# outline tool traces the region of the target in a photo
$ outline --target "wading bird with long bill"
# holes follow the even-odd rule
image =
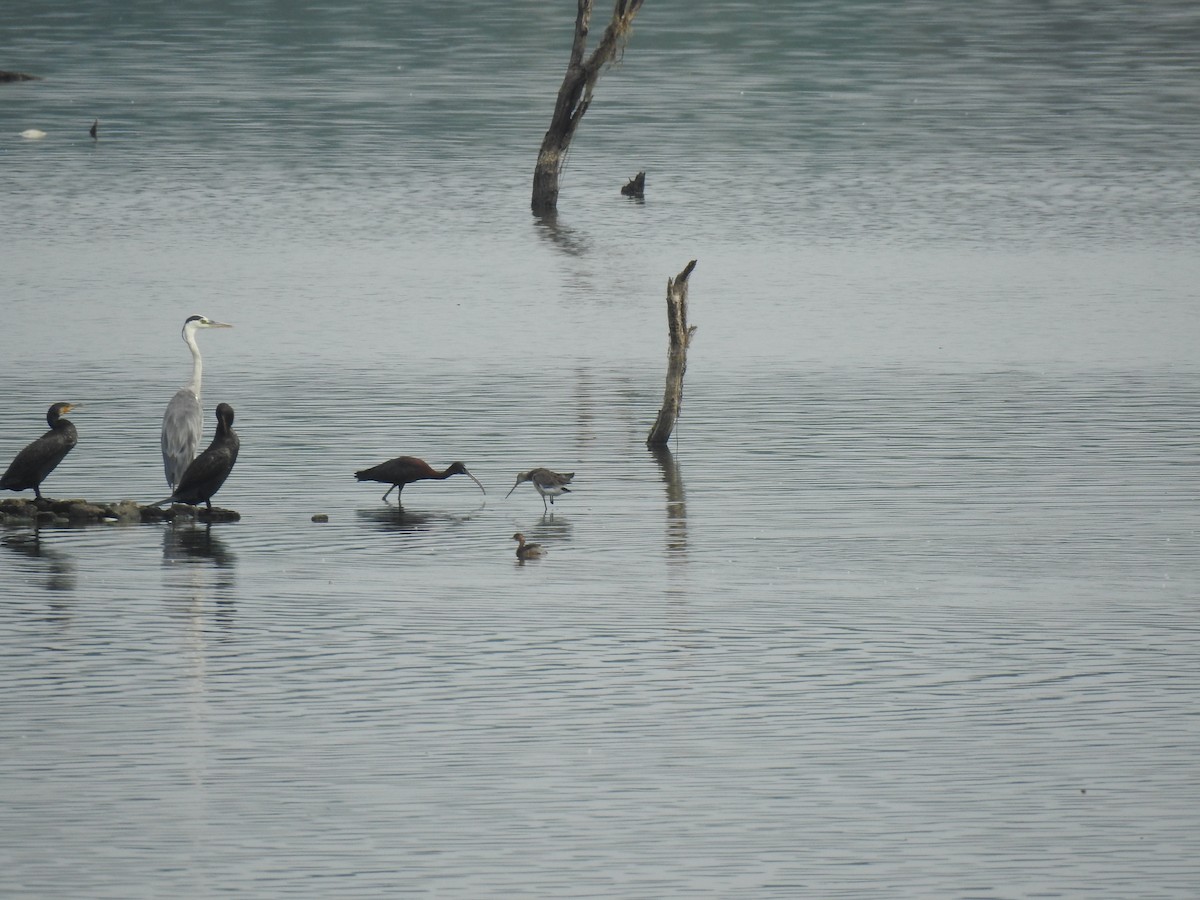
[[[382,498],[385,502],[392,490],[398,489],[398,501],[405,485],[421,480],[444,480],[456,474],[464,474],[477,484],[486,496],[486,491],[478,479],[468,471],[462,462],[456,461],[440,472],[434,469],[424,460],[409,456],[400,456],[370,468],[354,472],[357,481],[373,481],[391,485]]]
[[[194,459],[201,440],[203,428],[203,412],[201,402],[202,358],[195,338],[196,330],[208,328],[229,328],[233,326],[194,314],[186,320],[182,330],[182,338],[188,346],[192,356],[192,376],[190,382],[176,392],[167,406],[162,423],[161,444],[166,482],[173,489],[177,486],[188,466]]]
[[[519,473],[515,483],[506,496],[506,498],[522,483],[527,481],[532,483],[543,499],[544,511],[550,508],[546,505],[546,497],[552,505],[555,497],[562,494],[571,492],[567,486],[572,480],[575,473],[557,473],[545,468],[536,468],[528,471]]]

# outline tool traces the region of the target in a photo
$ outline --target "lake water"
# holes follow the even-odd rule
[[[621,64],[604,75],[571,151],[555,222],[530,217],[531,167],[567,61],[574,3],[306,5],[33,4],[6,12],[0,67],[45,78],[0,86],[0,180],[6,227],[0,258],[0,463],[41,432],[50,402],[76,400],[80,444],[44,485],[49,496],[150,502],[166,495],[157,441],[163,407],[191,369],[178,329],[195,312],[236,325],[201,334],[208,441],[217,402],[234,405],[243,453],[217,504],[241,511],[237,524],[0,530],[0,897],[1022,897],[1191,898],[1200,893],[1200,558],[1198,536],[1200,121],[1200,7],[1182,2],[1083,4],[694,3],[648,0]],[[666,281],[691,260],[691,346],[682,417],[666,455],[643,446],[664,388]],[[402,453],[468,465],[488,494],[463,477],[406,488],[400,509],[350,473]],[[577,474],[550,517],[529,484],[504,498],[518,471],[540,465]],[[510,536],[519,530],[550,548],[546,559],[519,564]],[[646,169],[646,202],[620,197],[619,186]]]

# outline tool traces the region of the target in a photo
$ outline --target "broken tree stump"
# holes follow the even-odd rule
[[[674,279],[669,279],[667,287],[667,304],[669,335],[668,364],[663,404],[645,442],[650,448],[667,446],[681,408],[682,401],[683,379],[686,368],[686,352],[696,328],[687,324],[687,280],[696,265],[696,260],[691,260]]]
[[[559,192],[559,179],[573,135],[590,104],[596,84],[604,68],[619,57],[632,29],[632,22],[645,0],[615,0],[612,17],[596,48],[588,58],[584,59],[593,4],[593,0],[577,0],[577,14],[572,47],[567,70],[559,90],[550,126],[543,139],[535,167],[531,203],[532,212],[538,216],[552,215],[556,211]]]
[[[640,199],[644,198],[645,176],[645,172],[642,171],[628,181],[620,190],[622,195]]]

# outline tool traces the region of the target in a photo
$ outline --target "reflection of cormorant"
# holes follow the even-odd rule
[[[444,470],[440,472],[434,469],[425,461],[411,456],[400,456],[370,468],[355,472],[355,476],[358,481],[371,481],[390,484],[382,499],[386,501],[387,497],[394,489],[398,489],[398,501],[405,485],[421,480],[444,480],[456,474],[465,474],[478,485],[486,496],[486,491],[477,478],[468,471],[462,462],[453,462]]]
[[[239,438],[231,427],[234,420],[234,410],[228,403],[220,403],[215,411],[218,424],[217,433],[209,447],[188,465],[172,495],[159,503],[175,502],[197,505],[202,502],[212,509],[211,499],[224,483],[236,462],[240,446]]]
[[[77,431],[74,425],[61,416],[77,407],[69,403],[55,403],[49,409],[46,417],[50,430],[20,451],[0,480],[0,488],[18,491],[33,488],[37,498],[41,499],[40,485],[77,443]]]
[[[202,527],[172,526],[164,530],[163,547],[164,562],[190,562],[200,560],[210,560],[219,568],[232,568],[236,561],[236,556],[219,537],[213,534],[211,522]]]
[[[44,561],[47,575],[46,587],[53,591],[72,591],[76,588],[75,565],[72,557],[63,551],[43,544],[39,531],[35,529],[31,534],[22,534],[6,535],[0,542],[9,549],[30,558]]]
[[[186,320],[182,330],[182,336],[191,353],[193,363],[191,380],[173,396],[166,409],[162,424],[161,443],[166,481],[173,490],[198,451],[203,429],[203,414],[200,400],[202,375],[202,360],[194,334],[200,328],[228,328],[232,326],[194,314]]]

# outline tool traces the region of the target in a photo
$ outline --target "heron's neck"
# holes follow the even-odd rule
[[[187,387],[199,400],[201,393],[202,367],[202,359],[198,346],[195,341],[193,332],[185,332],[184,339],[188,346],[191,353],[193,362],[191,379]]]

